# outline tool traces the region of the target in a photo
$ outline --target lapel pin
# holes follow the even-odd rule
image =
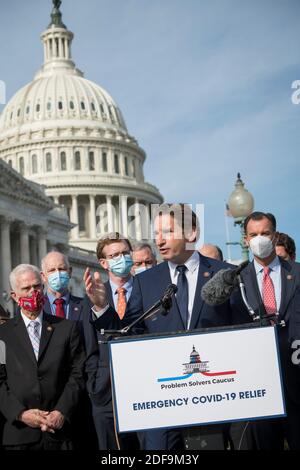
[[[52,326],[48,326],[47,329],[48,332],[51,332],[53,330]]]
[[[204,271],[203,276],[207,278],[210,277],[210,273],[209,272],[205,272]]]
[[[76,307],[75,306],[74,311],[78,311],[79,309],[80,308]]]
[[[287,274],[287,279],[290,280],[294,277],[293,276],[289,274],[288,276]]]

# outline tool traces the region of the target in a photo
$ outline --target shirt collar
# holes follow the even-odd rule
[[[196,251],[194,251],[192,255],[190,257],[184,264],[187,268],[187,270],[193,273],[199,266],[200,262],[200,257],[198,252]],[[174,275],[176,273],[176,269],[178,265],[170,261],[169,260],[168,264],[171,271]]]
[[[123,285],[121,287],[125,289],[127,291],[131,289],[133,284],[133,277],[131,276],[127,282]],[[117,292],[117,290],[120,286],[117,285],[110,280],[109,281],[113,294],[115,295]]]
[[[269,267],[271,271],[279,272],[281,266],[280,261],[278,256],[277,255],[274,259],[268,266]],[[254,263],[256,274],[257,275],[261,272],[262,272],[264,267],[260,264],[254,259]]]
[[[42,323],[43,311],[41,311],[41,312],[35,320],[30,320],[27,316],[22,313],[22,311],[21,310],[21,315],[25,324],[26,328],[28,328],[29,323],[32,321],[37,321],[40,325],[41,327]]]
[[[48,291],[47,290],[47,294],[50,304],[52,305],[55,301],[58,298],[50,292]],[[64,299],[66,305],[70,304],[69,303],[70,297],[70,292],[68,292],[63,296],[60,298]]]

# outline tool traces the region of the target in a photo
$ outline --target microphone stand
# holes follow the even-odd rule
[[[106,335],[118,336],[119,335],[121,336],[129,333],[132,328],[137,324],[146,319],[150,318],[160,311],[162,308],[168,312],[172,306],[172,301],[171,296],[167,298],[163,297],[150,307],[147,311],[143,313],[136,319],[131,323],[125,327],[119,330],[101,330],[100,333]]]
[[[277,325],[281,327],[285,327],[286,325],[285,321],[284,320],[278,321],[278,314],[266,315],[261,316],[256,314],[253,309],[250,305],[247,300],[246,294],[245,285],[241,276],[241,274],[238,274],[237,276],[239,287],[244,304],[246,307],[250,316],[254,322],[259,321],[260,322],[260,326],[263,326],[262,322],[267,319],[270,325],[272,321]]]

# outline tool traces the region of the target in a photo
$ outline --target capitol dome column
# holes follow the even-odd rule
[[[72,201],[71,218],[71,222],[77,225],[72,230],[72,238],[74,239],[78,239],[79,235],[79,230],[78,223],[79,225],[78,214],[78,204],[77,197],[76,195],[72,195]]]
[[[46,256],[47,252],[47,243],[46,232],[44,229],[40,228],[38,230],[38,246],[39,260],[39,264],[41,264],[41,260]]]
[[[119,205],[121,209],[120,211],[121,217],[120,216],[121,226],[121,231],[124,236],[124,237],[128,237],[128,216],[127,199],[127,195],[124,195],[120,196],[120,201]]]
[[[23,223],[21,224],[20,225],[20,249],[21,263],[24,264],[29,264],[30,262],[30,255],[29,234],[29,228],[27,224]]]
[[[140,212],[139,201],[137,197],[135,200],[134,214],[135,216],[135,236],[136,240],[140,241],[142,237],[141,222],[141,216]]]
[[[95,197],[94,195],[90,195],[89,197],[90,205],[90,237],[91,239],[95,239],[96,237],[96,216],[95,201]]]
[[[113,215],[112,197],[110,196],[106,196],[107,211],[108,225],[108,232],[110,233],[114,231],[115,229],[115,225]]]

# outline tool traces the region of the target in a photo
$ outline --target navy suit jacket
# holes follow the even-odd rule
[[[52,438],[64,440],[70,434],[69,422],[79,402],[80,397],[84,389],[83,371],[85,357],[83,347],[75,324],[63,319],[48,315],[44,312],[38,362],[34,355],[32,345],[24,322],[20,314],[9,320],[5,324],[0,326],[0,339],[6,343],[6,364],[0,366],[0,410],[5,417],[4,433],[3,440],[4,445],[17,445],[30,443],[38,441],[41,435],[42,430],[32,428],[18,421],[17,418],[22,411],[36,408],[49,411],[56,409],[62,412],[67,419],[61,431],[57,431]]]
[[[279,320],[284,320],[286,326],[277,328],[284,387],[286,391],[286,400],[291,400],[300,407],[300,375],[299,366],[293,364],[291,358],[294,351],[291,347],[293,340],[300,339],[300,264],[292,262],[290,263],[280,258],[281,268],[281,304],[279,308]],[[245,286],[248,302],[254,310],[256,314],[263,316],[267,314],[262,299],[257,281],[254,263],[252,262],[241,273]],[[240,314],[245,311],[239,292],[235,292],[234,295],[233,309]],[[269,324],[266,320],[263,324]],[[245,319],[247,315],[245,312]]]
[[[203,286],[215,273],[221,269],[226,269],[232,267],[231,265],[203,256],[199,254],[200,261],[197,284],[190,326],[190,330],[201,328],[230,325],[233,323],[232,308],[231,310],[230,300],[219,306],[211,307],[204,302],[201,296],[201,290]],[[149,308],[162,297],[166,289],[171,283],[170,273],[168,264],[166,261],[136,276],[135,275],[132,293],[127,307],[125,316],[122,322],[122,327],[130,323]],[[175,297],[173,299],[172,306],[167,316],[160,313],[140,324],[134,331],[136,333],[148,333],[175,332],[185,329]],[[114,309],[110,307],[101,317],[94,322],[96,329],[116,329],[120,328],[120,320]],[[234,320],[238,322],[238,317]]]
[[[109,362],[109,350],[106,336],[101,334],[95,330],[89,315],[92,306],[88,298],[86,298],[86,311],[84,327],[85,335],[89,337],[89,349],[86,364],[86,372],[88,377],[87,382],[87,387],[91,401],[94,406],[100,407],[108,411],[112,411],[112,397]],[[105,284],[107,299],[109,304],[113,309],[114,305],[113,296],[109,280]]]

